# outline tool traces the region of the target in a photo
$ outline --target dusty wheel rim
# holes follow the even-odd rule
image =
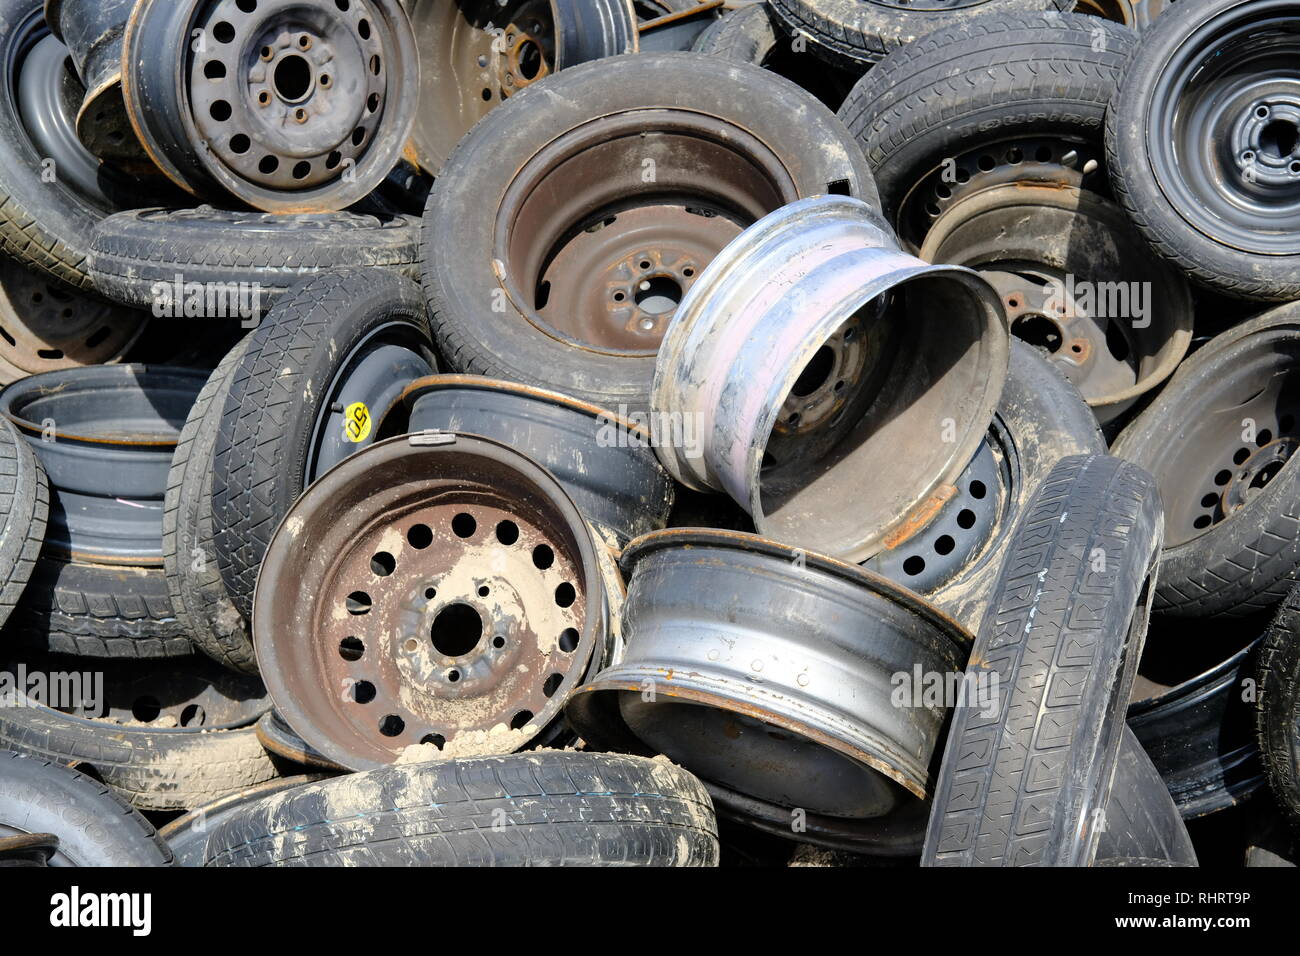
[[[962,669],[970,635],[910,591],[851,565],[754,536],[713,530],[657,531],[630,544],[622,559],[630,578],[624,616],[626,649],[622,659],[579,689],[568,709],[573,724],[588,742],[665,754],[712,784],[766,804],[854,821],[888,817],[927,795],[930,758],[946,713],[942,705],[900,706],[890,698],[892,677],[913,669],[942,674]]]
[[[709,262],[750,223],[798,196],[795,181],[773,150],[734,123],[682,109],[643,109],[618,113],[592,121],[557,138],[521,167],[495,216],[494,258],[501,263],[505,293],[532,325],[556,339],[590,351],[616,355],[647,356],[655,354],[675,309]],[[652,177],[610,178],[607,171],[614,168],[654,169]],[[654,158],[645,157],[644,136],[658,133]]]
[[[123,88],[132,124],[153,161],[173,180],[193,193],[209,191],[213,182],[256,208],[279,213],[339,210],[369,194],[396,164],[413,123],[418,86],[418,66],[409,21],[397,0],[338,0],[333,4],[302,5],[288,0],[190,0],[180,3],[144,0],[133,11],[125,37]]]
[[[258,658],[277,708],[302,738],[335,763],[358,770],[391,764],[411,745],[430,744],[447,756],[512,752],[532,741],[553,721],[604,639],[607,627],[603,583],[589,530],[559,485],[537,465],[495,442],[473,436],[423,433],[384,441],[342,462],[310,487],[292,507],[268,548],[254,597],[253,632]]]
[[[28,376],[56,370],[116,362],[136,342],[148,321],[146,314],[118,307],[84,296],[35,275],[8,257],[0,260],[0,383],[7,384]]]
[[[1053,363],[1076,385],[1103,421],[1115,417],[1137,398],[1169,377],[1185,354],[1193,331],[1191,295],[1183,278],[1154,258],[1118,207],[1085,190],[1016,182],[980,190],[952,203],[933,221],[919,253],[925,260],[965,265],[980,270],[999,293],[1012,334],[1050,353]]]
[[[583,0],[577,3],[558,3],[554,0],[507,0],[505,4],[494,2],[444,3],[433,0],[415,0],[407,5],[420,52],[422,106],[411,137],[419,165],[436,175],[458,141],[493,106],[558,69],[589,60],[637,50],[635,21],[627,0]],[[582,31],[572,19],[580,11],[595,19],[601,29]]]
[[[952,484],[971,461],[984,438],[1008,372],[1009,342],[998,299],[984,278],[960,266],[934,266],[901,252],[866,203],[836,195],[795,201],[758,222],[715,259],[678,309],[659,354],[652,394],[654,413],[668,421],[690,422],[702,437],[699,449],[661,445],[660,458],[673,475],[692,488],[724,490],[749,511],[760,533],[855,562],[908,538],[951,497]],[[847,519],[840,505],[851,497],[858,505]],[[873,476],[864,488],[864,468]]]
[[[1287,0],[1266,0],[1233,7],[1193,28],[1166,63],[1146,96],[1146,156],[1160,190],[1188,225],[1209,238],[1250,254],[1284,256],[1300,252],[1300,64],[1300,18]]]
[[[611,532],[620,546],[640,535],[664,527],[674,499],[672,482],[660,465],[652,449],[654,435],[632,419],[561,394],[526,385],[468,375],[440,375],[413,381],[402,396],[411,407],[410,431],[434,430],[462,432],[488,437],[508,445],[545,467],[564,487],[588,521]]]

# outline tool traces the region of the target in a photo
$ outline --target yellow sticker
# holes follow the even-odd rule
[[[345,410],[344,428],[345,438],[351,443],[360,443],[366,440],[370,435],[372,427],[372,419],[368,408],[363,402],[357,402],[348,406]]]

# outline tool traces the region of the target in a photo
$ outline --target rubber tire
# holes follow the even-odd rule
[[[257,738],[252,725],[229,730],[186,730],[143,727],[67,715],[28,701],[24,706],[0,708],[0,747],[69,765],[92,774],[116,791],[135,809],[156,811],[189,810],[226,795],[276,778],[279,772]]]
[[[246,674],[258,674],[255,654],[247,622],[230,600],[217,562],[212,507],[212,479],[217,439],[230,383],[248,345],[249,335],[226,354],[200,393],[181,432],[169,472],[164,507],[162,549],[169,596],[179,622],[196,648],[218,663]]]
[[[544,750],[510,755],[396,765],[314,784],[250,805],[234,813],[209,835],[207,866],[556,866],[715,866],[718,861],[717,829],[711,801],[699,780],[669,762],[619,755]]]
[[[655,106],[686,106],[705,114],[729,117],[772,147],[804,196],[827,192],[827,184],[847,180],[850,193],[878,208],[876,189],[860,152],[830,111],[789,81],[747,64],[724,62],[690,53],[664,53],[579,64],[523,89],[482,119],[454,150],[432,190],[423,222],[424,290],[440,351],[453,371],[478,374],[546,388],[613,410],[624,404],[634,411],[647,409],[656,357],[603,355],[566,344],[537,329],[504,296],[506,313],[492,311],[501,287],[493,268],[494,210],[524,162],[569,129],[602,116]]]
[[[1183,617],[1244,617],[1270,610],[1285,598],[1300,567],[1300,464],[1283,468],[1267,486],[1231,517],[1191,540],[1167,549],[1161,556],[1160,582],[1153,607],[1156,614]],[[1112,453],[1141,465],[1149,459],[1151,436],[1159,431],[1180,435],[1186,415],[1179,397],[1196,389],[1198,380],[1233,374],[1233,361],[1216,358],[1224,350],[1255,331],[1276,325],[1300,327],[1300,301],[1276,307],[1215,337],[1184,361],[1153,402],[1125,428],[1112,445]]]
[[[420,289],[410,280],[390,272],[339,269],[302,282],[271,311],[249,339],[243,357],[232,375],[216,443],[212,482],[213,537],[219,570],[231,601],[246,621],[252,619],[252,600],[257,574],[274,531],[304,489],[304,471],[318,415],[338,368],[355,344],[375,327],[386,322],[404,323],[433,350]]]
[[[1153,478],[1132,464],[1106,456],[1073,456],[1058,463],[1039,488],[1019,525],[992,603],[973,646],[968,674],[998,674],[998,714],[988,718],[964,704],[954,710],[927,831],[921,865],[1010,866],[1088,866],[1094,862],[1099,832],[1094,820],[1106,805],[1125,729],[1124,718],[1145,636],[1150,577],[1154,575],[1164,519]]]
[[[174,855],[152,824],[111,789],[81,773],[47,760],[0,750],[0,824],[19,826],[28,833],[52,833],[60,839],[57,853],[76,866],[131,867],[172,865]]]
[[[44,651],[94,658],[124,658],[147,659],[179,657],[193,654],[193,646],[172,607],[163,570],[158,568],[96,565],[39,557],[23,595],[4,631],[25,646]]]
[[[1296,826],[1300,828],[1300,585],[1296,585],[1287,595],[1265,635],[1259,651],[1257,718],[1258,737],[1271,788],[1279,804]]]
[[[1106,107],[1117,87],[1124,64],[1136,46],[1136,33],[1121,25],[1082,14],[1023,13],[981,17],[937,30],[887,57],[858,82],[837,113],[859,142],[872,168],[887,216],[894,222],[906,193],[944,161],[993,140],[1020,135],[1066,135],[1094,141],[1101,150]],[[1098,31],[1105,42],[1104,53],[1092,50]],[[1104,174],[1093,173],[1102,189],[1106,186]]]
[[[909,45],[922,36],[940,28],[968,29],[972,22],[982,16],[1067,10],[1073,7],[1075,0],[984,0],[973,10],[927,10],[884,5],[870,0],[767,0],[774,15],[788,34],[808,36],[811,50],[833,64],[861,69],[879,61],[891,51]]]
[[[344,212],[322,214],[282,215],[252,212],[225,212],[205,205],[196,209],[128,211],[112,215],[95,224],[88,267],[98,292],[112,300],[147,310],[157,301],[153,291],[156,282],[171,287],[179,274],[185,281],[209,284],[256,283],[262,291],[261,312],[265,312],[296,283],[310,276],[339,267],[387,268],[418,279],[420,220],[411,216],[384,217]]]
[[[1158,771],[1132,731],[1126,727],[1120,749],[1113,782],[1106,805],[1094,866],[1133,865],[1117,861],[1137,859],[1161,861],[1158,865],[1197,866],[1195,850],[1180,812]]]
[[[27,443],[7,420],[0,420],[0,627],[6,622],[15,608],[33,572],[42,545],[48,515],[49,491],[44,468]]]
[[[1215,241],[1184,220],[1179,210],[1161,191],[1147,156],[1145,140],[1150,126],[1146,104],[1168,59],[1183,47],[1191,31],[1248,0],[1204,0],[1194,3],[1173,3],[1142,36],[1141,48],[1130,60],[1107,118],[1106,136],[1107,162],[1115,195],[1136,227],[1158,255],[1176,264],[1190,279],[1230,297],[1282,302],[1300,298],[1300,255],[1270,256],[1249,254],[1225,242]]]

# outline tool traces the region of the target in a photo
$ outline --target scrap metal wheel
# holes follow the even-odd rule
[[[125,36],[123,88],[132,124],[153,161],[177,184],[200,196],[219,186],[254,207],[273,212],[316,212],[342,209],[369,194],[397,163],[415,118],[418,69],[410,23],[397,0],[345,0],[307,5],[288,0],[144,0],[133,11]]]
[[[378,443],[335,467],[306,491],[291,508],[266,554],[254,599],[254,638],[263,674],[284,720],[325,757],[353,770],[373,769],[401,759],[413,745],[430,745],[445,757],[509,753],[546,734],[574,687],[584,679],[593,656],[602,661],[609,625],[603,580],[590,530],[560,486],[535,463],[491,440],[451,433],[423,432]]]

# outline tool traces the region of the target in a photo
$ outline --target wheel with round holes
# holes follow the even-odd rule
[[[424,286],[438,343],[453,371],[475,373],[550,389],[622,413],[645,410],[658,348],[675,308],[708,263],[747,226],[782,205],[813,194],[846,193],[875,205],[875,188],[856,145],[823,106],[788,81],[753,66],[685,53],[648,53],[583,64],[542,79],[491,111],[461,142],[432,189],[423,223]]]
[[[1205,0],[1173,4],[1143,36],[1138,50],[1125,71],[1107,121],[1106,140],[1113,189],[1153,249],[1202,284],[1233,297],[1284,301],[1300,297],[1300,10],[1289,0]]]
[[[1012,182],[1060,184],[1106,193],[1108,186],[1103,165],[1103,127],[1106,108],[1137,38],[1124,26],[1084,15],[1025,13],[977,17],[959,26],[941,28],[890,54],[859,81],[837,113],[861,145],[874,172],[886,212],[905,247],[920,248],[931,224],[950,204],[985,187]]]
[[[1300,441],[1300,302],[1278,307],[1220,334],[1187,359],[1157,397],[1118,437],[1111,452],[1145,467],[1157,478],[1165,505],[1166,535],[1153,611],[1185,617],[1213,615],[1244,616],[1270,609],[1285,597],[1300,566],[1300,466],[1291,460]]]
[[[298,734],[328,759],[356,771],[423,758],[509,753],[548,735],[570,693],[605,658],[610,614],[593,534],[557,481],[532,461],[493,440],[432,430],[389,439],[341,462],[317,481],[292,505],[269,545],[257,583],[252,619],[258,661],[277,708]]]
[[[337,0],[307,4],[289,0],[143,0],[132,12],[124,38],[122,88],[131,122],[151,159],[174,183],[197,195],[218,195],[224,191],[258,209],[275,212],[322,212],[342,209],[368,195],[396,165],[413,126],[419,92],[417,54],[409,20],[398,0]]]
[[[1036,487],[1060,459],[1074,454],[1103,454],[1107,448],[1095,420],[1077,389],[1035,348],[1013,340],[1008,378],[986,438],[969,466],[953,484],[953,492],[936,515],[909,539],[863,563],[863,567],[881,574],[921,594],[975,633],[988,609],[988,601],[1013,537],[1008,531],[1015,526]]]

